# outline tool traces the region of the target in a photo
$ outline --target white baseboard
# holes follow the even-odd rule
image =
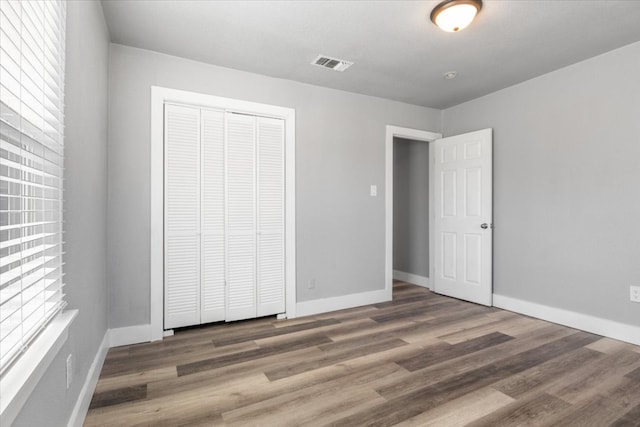
[[[428,277],[418,275],[397,270],[393,270],[393,279],[398,280],[409,283],[428,288],[430,289],[430,281]]]
[[[113,347],[141,343],[151,341],[151,324],[143,324],[128,327],[114,328],[109,330],[109,346]]]
[[[389,301],[391,301],[392,297],[391,290],[383,289],[384,290],[373,291],[328,298],[299,302],[296,305],[296,317],[299,317],[339,310],[356,307],[364,305],[373,304]]]
[[[570,327],[582,330],[637,345],[640,345],[640,327],[626,324],[610,320],[575,312],[521,300],[501,295],[493,294],[493,306],[526,315]]]
[[[100,345],[88,372],[83,386],[78,397],[72,413],[68,423],[68,427],[82,427],[97,383],[100,375],[101,370],[109,348],[110,336],[110,331],[107,330]]]

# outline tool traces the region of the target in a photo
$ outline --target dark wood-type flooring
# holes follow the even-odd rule
[[[494,308],[485,307],[434,294],[423,288],[400,282],[394,285],[394,301],[292,320],[261,319],[182,330],[162,341],[110,349],[85,422],[87,426],[123,425],[182,426],[228,425],[233,426],[370,426],[465,426],[640,426],[640,347]]]

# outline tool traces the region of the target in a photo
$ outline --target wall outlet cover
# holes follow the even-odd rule
[[[66,360],[66,383],[67,389],[69,389],[72,382],[73,376],[73,358],[72,354],[69,354]]]
[[[635,302],[640,302],[640,286],[630,286],[630,301]]]

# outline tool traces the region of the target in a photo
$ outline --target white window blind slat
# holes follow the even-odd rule
[[[8,269],[3,275],[0,285],[3,287],[13,282],[17,279],[23,279],[22,288],[24,289],[29,285],[30,281],[35,279],[36,275],[42,273],[44,276],[48,270],[44,267],[56,259],[56,256],[41,256],[31,260],[26,260],[18,266]]]
[[[19,310],[21,310],[23,305],[28,302],[42,296],[46,302],[55,297],[57,293],[61,292],[62,287],[60,280],[56,280],[42,279],[27,289],[14,295],[10,298],[0,304],[0,322],[14,315]]]
[[[46,280],[49,283],[57,280],[61,280],[62,276],[60,268],[42,267],[44,268],[32,270],[29,274],[23,276],[20,281],[17,281],[4,286],[0,291],[0,305],[3,305],[15,297],[20,295],[22,291],[27,289],[42,280]],[[65,286],[64,285],[61,281],[61,286]]]
[[[1,0],[0,5],[0,283],[0,373],[4,372],[64,305],[63,282],[62,238],[63,108],[65,5],[63,0],[38,1],[26,0]]]
[[[52,248],[56,246],[55,244],[40,244],[20,251],[0,258],[0,268],[8,266],[17,262],[25,258],[33,256],[37,254],[43,253]]]

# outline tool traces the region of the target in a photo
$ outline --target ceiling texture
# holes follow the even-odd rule
[[[640,40],[640,0],[485,0],[480,14],[468,28],[459,33],[445,33],[429,21],[429,14],[439,1],[276,1],[102,0],[103,7],[112,42],[240,70],[429,107],[444,109]],[[354,66],[343,72],[337,72],[309,64],[320,54],[354,62]],[[451,80],[444,79],[443,74],[455,70],[459,76]]]

